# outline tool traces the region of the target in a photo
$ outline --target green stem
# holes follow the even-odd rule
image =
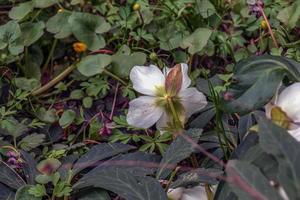
[[[109,76],[117,80],[121,83],[126,86],[127,84],[127,83],[116,75],[105,69],[102,71]]]
[[[49,54],[45,63],[43,67],[42,71],[45,72],[48,65],[53,55],[55,48],[57,44],[58,40],[55,38],[51,48]]]
[[[172,114],[173,117],[175,122],[175,127],[178,128],[183,129],[183,127],[178,115],[178,113],[177,113],[172,100],[171,98],[168,98],[168,104],[170,107]]]

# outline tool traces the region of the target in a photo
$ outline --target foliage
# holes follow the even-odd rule
[[[300,50],[299,33],[300,1],[275,0],[238,0],[234,1],[220,0],[116,0],[0,0],[0,199],[14,200],[71,199],[88,200],[93,199],[168,200],[167,192],[169,188],[204,186],[207,194],[215,192],[214,199],[300,199],[299,142],[285,129],[268,119],[264,108],[284,88],[300,80]],[[209,102],[205,108],[191,117],[180,131],[161,131],[153,127],[142,129],[129,125],[126,120],[129,101],[138,97],[130,81],[130,73],[133,67],[153,64],[162,69],[179,63],[188,63],[192,85],[205,94]],[[83,48],[79,51],[75,49],[74,44],[80,44]]]

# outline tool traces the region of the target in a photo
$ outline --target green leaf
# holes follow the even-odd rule
[[[29,46],[38,40],[44,33],[45,24],[41,21],[36,23],[29,22],[21,24],[22,39],[23,41],[24,46]]]
[[[300,165],[300,144],[284,129],[274,124],[270,121],[261,117],[259,119],[259,143],[262,149],[269,154],[274,155],[276,159],[279,164],[279,172],[278,176],[281,181],[281,184],[288,193],[288,195],[294,195],[293,199],[300,198],[300,173],[299,169]]]
[[[171,144],[164,154],[160,164],[161,166],[159,170],[157,171],[156,176],[157,179],[163,179],[167,177],[172,171],[176,166],[177,163],[185,159],[191,155],[195,150],[192,144],[183,137],[183,136],[179,135]],[[186,137],[190,137],[193,141],[197,143],[202,133],[202,129],[191,129],[184,133]]]
[[[128,200],[168,200],[167,196],[163,189],[160,185],[158,181],[151,177],[140,177],[126,169],[116,168],[106,168],[93,173],[93,176],[85,176],[78,181],[74,186],[74,189],[79,189],[92,186],[95,187],[99,187],[113,192]]]
[[[8,49],[12,55],[16,55],[20,54],[23,50],[24,48],[22,40],[22,36],[21,31],[19,24],[15,21],[10,21],[5,24],[1,26],[0,27],[0,49],[5,49],[3,48],[8,47]]]
[[[93,103],[93,98],[89,97],[85,97],[83,100],[83,106],[86,108],[91,108]]]
[[[68,21],[71,14],[68,12],[58,12],[57,14],[49,19],[46,24],[47,31],[51,33],[55,34],[55,38],[62,39],[60,38],[65,38],[71,35],[72,33],[71,27]]]
[[[113,56],[112,57],[112,70],[114,74],[123,78],[127,78],[129,75],[131,69],[136,65],[141,65],[145,64],[147,56],[144,53],[140,52],[136,52],[129,55],[118,53]]]
[[[4,183],[3,184],[8,186],[16,190],[24,185],[26,185],[25,184],[24,180],[20,177],[16,171],[15,171],[10,167],[3,161],[0,160],[0,183]]]
[[[59,123],[61,127],[65,128],[67,127],[75,120],[76,114],[73,110],[70,109],[65,111],[64,112],[59,120]]]
[[[183,39],[181,44],[180,46],[185,49],[188,48],[188,52],[191,54],[194,54],[201,51],[207,44],[212,32],[210,29],[204,28],[198,28],[190,35]]]
[[[78,100],[83,98],[84,96],[84,92],[80,89],[75,89],[77,90],[73,90],[70,95],[70,98]]]
[[[103,143],[93,147],[85,154],[74,164],[73,171],[73,176],[75,175],[82,170],[92,165],[101,160],[111,157],[120,153],[126,152],[130,150],[135,148],[135,147],[128,145],[116,143],[109,144],[107,143]]]
[[[22,19],[33,10],[34,6],[34,3],[31,1],[27,1],[29,2],[20,3],[16,6],[11,9],[9,13],[9,17],[12,19],[16,20],[20,20]]]
[[[275,189],[270,185],[269,180],[266,179],[264,175],[260,172],[259,168],[256,167],[248,162],[235,160],[231,160],[227,163],[226,170],[226,171],[229,177],[236,177],[235,180],[239,179],[240,181],[238,182],[244,182],[249,185],[252,189],[257,191],[264,200],[265,199],[279,200],[281,199],[279,195]],[[243,191],[241,188],[236,186],[237,185],[232,185],[232,187],[231,187],[236,195],[241,199],[246,200],[253,200],[253,196],[250,196],[248,192]]]
[[[283,9],[279,11],[277,18],[279,20],[289,27],[291,29],[295,27],[299,21],[300,15],[300,3],[299,1],[295,1],[292,5]]]
[[[34,4],[35,7],[38,8],[46,8],[58,3],[59,3],[59,0],[32,0]]]
[[[36,197],[33,195],[29,193],[29,191],[32,186],[28,185],[27,185],[25,186],[24,186],[18,189],[17,194],[16,192],[15,200],[40,200],[43,198],[39,197]]]
[[[97,50],[104,47],[105,45],[105,41],[101,34],[102,33],[106,32],[110,29],[110,25],[107,23],[103,17],[87,13],[74,12],[69,18],[69,22],[71,26],[72,32],[77,39],[82,42],[86,44],[88,48],[92,51]]]
[[[17,121],[17,120],[13,118],[9,118],[0,121],[0,128],[5,129],[7,132],[4,134],[10,135],[16,138],[20,136],[27,130],[28,130],[27,126]]]
[[[31,186],[28,191],[29,193],[30,194],[38,198],[47,195],[46,189],[44,185],[38,184],[34,186]]]
[[[22,77],[18,77],[20,78],[15,78],[15,83],[17,87],[26,91],[31,91],[36,88],[39,87],[40,84],[38,80],[31,78],[33,79],[29,79]]]
[[[85,76],[91,76],[102,73],[105,67],[109,65],[111,62],[111,56],[102,54],[97,54],[99,55],[92,55],[84,57],[77,65],[78,67],[78,71]]]
[[[22,149],[26,151],[30,151],[30,150],[35,148],[40,145],[41,145],[45,138],[45,135],[44,134],[40,134],[34,133],[32,134],[27,136],[22,139],[18,144],[21,148]]]
[[[273,56],[269,56],[265,55],[267,56],[252,57],[237,64],[235,67],[233,79],[235,80],[235,84],[232,84],[228,92],[233,95],[233,100],[224,103],[223,107],[224,111],[232,113],[236,112],[244,114],[248,113],[261,107],[268,103],[276,92],[276,91],[284,76],[289,76],[291,80],[296,80],[300,78],[299,69],[299,63],[295,62],[283,57]]]
[[[196,0],[196,9],[197,13],[201,15],[203,18],[207,18],[212,15],[216,13],[216,11],[214,5],[208,0]]]
[[[35,114],[38,119],[44,122],[49,123],[54,123],[57,119],[56,110],[54,109],[47,110],[43,107],[41,107],[37,109]]]

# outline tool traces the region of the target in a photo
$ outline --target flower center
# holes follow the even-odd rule
[[[271,119],[274,123],[283,128],[288,129],[289,129],[290,125],[291,125],[292,121],[283,110],[279,107],[276,106],[271,109]]]

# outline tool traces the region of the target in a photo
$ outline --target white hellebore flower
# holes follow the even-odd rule
[[[298,141],[300,141],[300,82],[291,85],[286,88],[278,95],[276,94],[275,98],[269,103],[265,106],[266,112],[267,117],[273,121],[273,122],[282,127],[288,130],[289,133]]]
[[[190,188],[185,188],[181,187],[174,189],[169,189],[167,195],[170,200],[208,200],[207,194],[206,190],[204,186],[198,186]]]
[[[164,73],[156,66],[152,65],[148,66],[134,66],[130,73],[130,78],[133,84],[133,88],[138,92],[146,96],[141,96],[129,102],[129,108],[127,116],[127,121],[130,125],[141,128],[149,128],[157,122],[156,126],[160,130],[166,129],[172,121],[171,109],[167,101],[171,101],[179,115],[181,123],[184,123],[186,119],[196,112],[205,107],[207,103],[206,98],[203,93],[199,92],[195,87],[187,88],[191,85],[191,80],[188,76],[188,66],[185,64],[179,64],[171,68],[166,68]]]

